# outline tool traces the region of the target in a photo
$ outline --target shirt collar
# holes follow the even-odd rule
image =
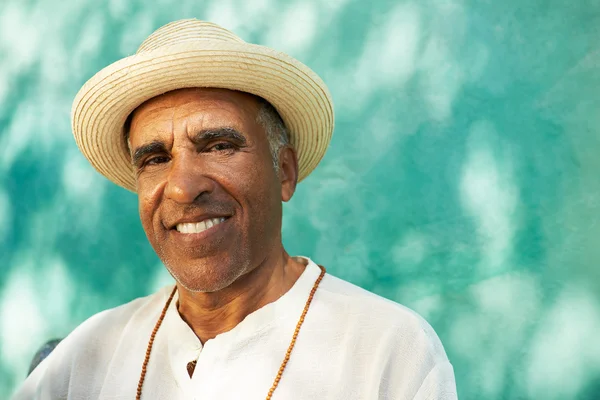
[[[260,333],[283,319],[290,318],[295,322],[301,313],[315,281],[320,273],[320,269],[313,261],[306,257],[297,257],[303,260],[307,265],[305,269],[292,287],[277,300],[264,306],[250,314],[234,328],[217,336],[209,341],[212,346],[222,346],[224,350],[234,348],[235,344]],[[202,344],[193,331],[181,317],[176,307],[179,297],[176,292],[163,321],[162,327],[166,332],[165,336],[169,362],[171,366],[173,375],[180,386],[187,386],[191,382],[186,368],[187,363],[198,358],[203,348]]]

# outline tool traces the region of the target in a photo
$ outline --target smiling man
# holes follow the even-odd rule
[[[291,200],[298,182],[307,176],[323,157],[333,130],[333,109],[327,87],[315,73],[289,56],[264,47],[246,43],[218,25],[188,19],[168,24],[152,34],[135,54],[106,67],[87,82],[76,97],[72,115],[74,136],[81,150],[96,169],[117,184],[138,194],[140,218],[148,240],[177,283],[152,295],[95,315],[73,331],[29,376],[14,399],[338,399],[456,399],[453,369],[434,330],[414,312],[325,273],[325,269],[304,257],[290,257],[281,243],[282,202]]]

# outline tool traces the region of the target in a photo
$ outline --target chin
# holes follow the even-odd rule
[[[246,272],[241,264],[221,261],[219,262],[197,262],[190,265],[184,265],[177,263],[177,267],[172,263],[164,263],[171,274],[182,287],[191,292],[198,292],[209,293],[219,291],[229,286]]]

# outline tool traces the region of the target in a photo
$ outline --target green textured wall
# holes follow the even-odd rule
[[[70,131],[70,103],[82,83],[103,66],[133,52],[152,30],[174,19],[195,17],[220,23],[245,39],[284,50],[314,68],[330,86],[336,106],[336,128],[330,150],[315,173],[301,184],[292,202],[285,207],[284,242],[291,253],[311,256],[332,273],[413,308],[426,317],[439,334],[454,365],[460,399],[600,399],[600,75],[600,3],[596,0],[418,1],[314,1],[236,0],[194,1],[94,1],[0,0],[0,398],[23,380],[34,350],[49,338],[64,336],[89,315],[149,293],[169,279],[146,241],[137,216],[135,196],[116,187],[97,174],[79,154]]]

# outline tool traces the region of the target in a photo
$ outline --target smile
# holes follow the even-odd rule
[[[176,230],[181,233],[186,234],[195,234],[200,233],[209,229],[225,221],[227,219],[223,217],[219,218],[215,218],[207,219],[197,223],[181,223],[176,225]]]

